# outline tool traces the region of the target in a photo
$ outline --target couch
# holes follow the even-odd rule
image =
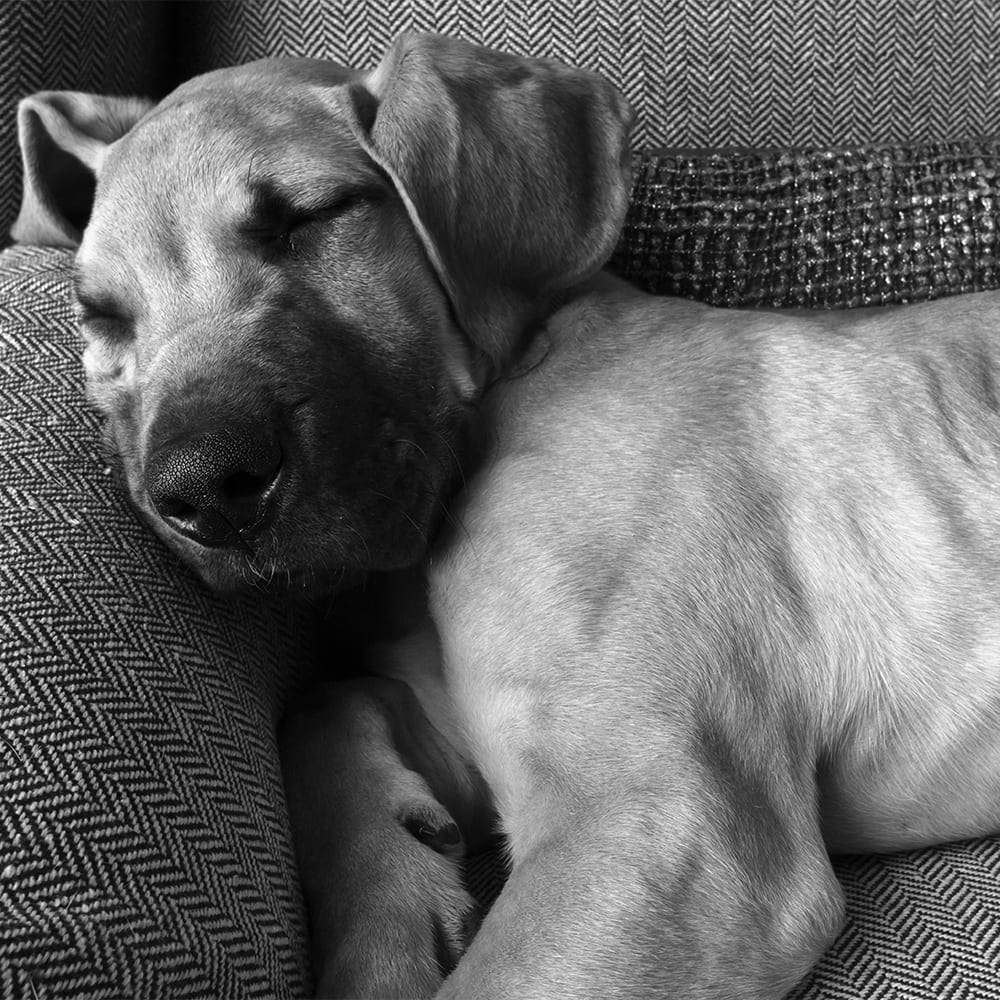
[[[225,602],[206,592],[148,533],[127,506],[84,395],[78,343],[69,307],[70,252],[12,245],[0,254],[0,997],[10,1000],[158,997],[296,997],[308,995],[307,929],[287,824],[273,731],[286,705],[342,655],[328,609],[289,606],[262,594]],[[370,66],[399,29],[442,30],[524,53],[552,55],[600,70],[621,86],[637,108],[634,197],[613,267],[654,292],[692,296],[719,305],[832,308],[895,304],[998,287],[997,238],[1000,107],[1000,12],[987,0],[945,6],[888,0],[631,0],[558,0],[536,5],[483,0],[155,2],[29,0],[0,6],[0,230],[6,231],[16,214],[20,185],[14,126],[14,101],[32,90],[62,88],[161,95],[192,72],[267,55],[305,54]],[[1000,998],[1000,841],[984,839],[905,854],[835,859],[848,899],[848,924],[794,998]],[[488,900],[502,877],[487,858],[469,865],[474,890]]]

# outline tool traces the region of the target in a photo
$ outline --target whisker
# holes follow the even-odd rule
[[[458,455],[453,447],[446,437],[440,432],[435,430],[433,432],[450,454],[453,462],[454,469],[458,474],[461,480],[463,490],[467,488],[467,482],[463,467]]]
[[[472,536],[463,520],[452,512],[447,504],[441,503],[441,509],[442,515],[452,527],[462,532],[475,557],[478,559],[478,554]]]
[[[345,527],[349,529],[361,542],[364,549],[366,563],[371,566],[372,560],[370,548],[364,535],[345,518],[343,523]],[[342,579],[344,571],[343,566],[344,560],[342,557]]]
[[[462,532],[473,551],[475,554],[475,547],[470,532],[462,519],[452,512],[447,502],[442,499],[439,503],[439,507],[442,516],[450,526]],[[415,470],[423,477],[430,491],[434,492],[434,483],[423,470]]]
[[[250,560],[241,563],[240,566],[241,577],[244,583],[251,588],[260,592],[266,592],[261,582],[260,576],[258,571]]]
[[[393,497],[371,489],[367,490],[367,492],[382,499],[386,500],[395,505],[401,515],[407,519],[426,546],[430,543],[425,533],[418,525],[398,500]]]
[[[267,593],[267,580],[265,576],[252,562],[248,562],[247,565],[254,577],[249,581],[254,588],[264,593]]]
[[[423,456],[426,461],[430,461],[430,460],[425,450],[415,440],[399,438],[395,443],[408,445],[414,448]]]

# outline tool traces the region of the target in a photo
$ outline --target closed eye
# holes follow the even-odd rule
[[[131,319],[116,301],[77,290],[75,294],[75,312],[77,320],[80,324],[87,325],[101,324],[121,328],[128,328],[131,324]]]
[[[330,197],[313,205],[291,203],[268,186],[259,185],[254,192],[254,204],[251,217],[242,228],[243,233],[265,242],[287,241],[298,231],[312,224],[336,219],[381,197],[383,193],[381,189],[371,186],[342,189]]]
[[[333,217],[345,214],[352,210],[371,202],[381,193],[371,189],[359,189],[345,192],[332,202],[312,210],[306,210],[294,218],[292,228]]]
[[[72,291],[76,314],[79,321],[86,322],[97,320],[113,320],[129,322],[129,318],[118,297],[101,290],[76,266],[72,275]]]

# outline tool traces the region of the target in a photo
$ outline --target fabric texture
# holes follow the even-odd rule
[[[848,897],[848,921],[837,941],[799,988],[790,993],[788,1000],[994,1000],[1000,996],[1000,840],[987,838],[918,851],[884,856],[854,856],[835,859],[835,869]]]
[[[810,307],[821,308],[897,304],[998,287],[997,231],[1000,220],[1000,141],[983,139],[895,146],[870,146],[843,150],[749,151],[724,154],[644,151],[635,156],[631,204],[614,264],[623,275],[650,292],[686,296],[720,306]]]
[[[96,419],[84,403],[80,346],[68,303],[70,253],[19,247],[0,254],[0,764],[0,996],[7,1000],[167,997],[301,997],[308,989],[305,929],[274,741],[275,720],[309,665],[309,621],[302,612],[264,600],[219,601],[206,592],[133,515],[103,456]]]
[[[13,0],[0,4],[0,224],[0,235],[5,235],[15,218],[20,199],[21,162],[16,139],[16,101],[38,90],[68,89],[105,93],[131,93],[157,95],[165,92],[169,83],[170,49],[165,43],[173,5],[165,2],[130,2],[126,0]]]
[[[492,0],[211,0],[183,6],[177,35],[190,72],[272,55],[319,56],[362,68],[375,65],[394,35],[403,30],[440,31],[523,54],[553,57],[602,72],[625,92],[637,112],[636,147],[781,147],[895,144],[968,138],[996,131],[1000,122],[1000,7],[990,0],[970,0],[946,6],[902,0],[555,0],[545,3]]]

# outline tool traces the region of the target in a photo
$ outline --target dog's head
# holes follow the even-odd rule
[[[627,105],[601,77],[549,62],[506,55],[438,36],[406,36],[396,41],[375,71],[360,73],[315,60],[267,60],[194,78],[159,103],[51,91],[25,99],[18,110],[26,188],[13,236],[21,241],[78,247],[76,291],[90,395],[104,415],[133,500],[159,534],[216,587],[228,589],[263,577],[306,587],[333,588],[367,571],[400,568],[419,560],[456,471],[463,429],[486,381],[509,364],[533,329],[571,289],[602,266],[613,249],[628,197]]]

